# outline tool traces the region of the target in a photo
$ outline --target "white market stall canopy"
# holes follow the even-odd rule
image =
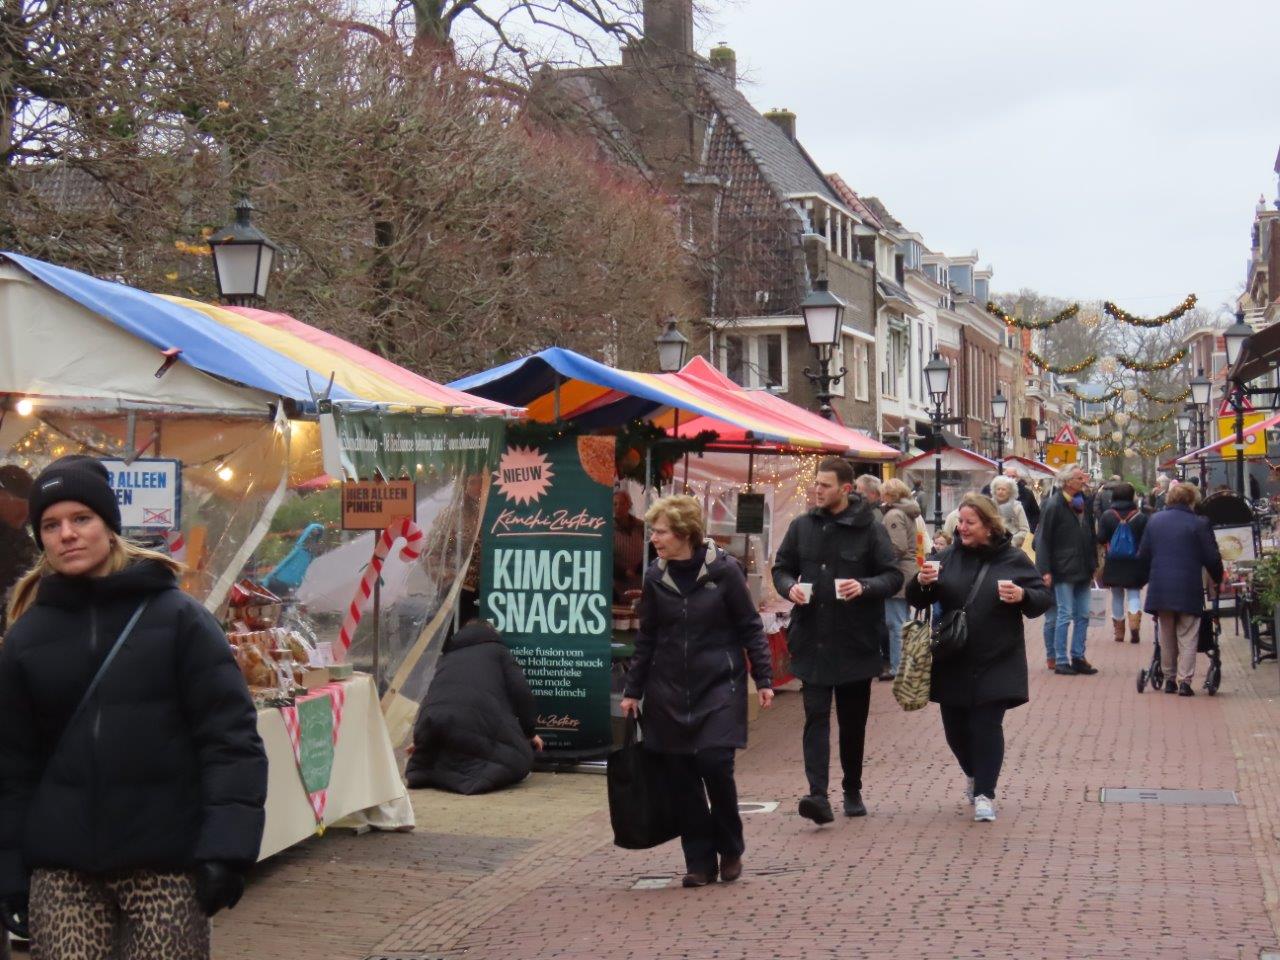
[[[995,474],[997,467],[996,462],[967,449],[958,447],[948,447],[943,450],[941,468],[945,472],[973,473],[977,474],[988,473]],[[900,472],[910,472],[919,474],[932,473],[935,468],[935,456],[933,452],[926,452],[898,462],[896,469]]]

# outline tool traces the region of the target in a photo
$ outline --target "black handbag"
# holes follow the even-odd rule
[[[665,786],[662,757],[645,749],[636,739],[639,718],[626,721],[623,747],[609,754],[607,761],[607,784],[610,816],[615,846],[635,850],[652,848],[675,838],[680,833],[670,790]]]
[[[971,589],[963,605],[942,615],[934,626],[930,645],[935,662],[944,662],[962,655],[967,647],[967,620],[966,609],[974,600],[990,566],[989,562],[984,562],[979,569]]]

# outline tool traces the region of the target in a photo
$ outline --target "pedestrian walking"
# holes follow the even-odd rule
[[[920,512],[905,483],[899,479],[891,478],[881,485],[881,506],[883,521],[895,554],[897,567],[903,573],[904,585],[893,596],[885,599],[885,617],[889,646],[889,670],[881,674],[880,679],[893,679],[898,672],[902,647],[901,629],[911,613],[904,593],[905,581],[916,573],[924,556]]]
[[[24,934],[28,923],[33,957],[201,960],[210,956],[210,916],[240,900],[244,871],[257,859],[263,830],[267,764],[251,697],[217,621],[176,583],[181,566],[165,555],[137,547],[121,537],[121,514],[104,465],[84,456],[55,461],[34,480],[29,500],[30,521],[43,552],[36,565],[13,588],[9,610],[11,627],[0,650],[0,907],[7,929]]]
[[[788,634],[793,673],[801,680],[805,722],[802,742],[808,793],[799,802],[799,813],[821,825],[835,819],[828,799],[831,705],[834,698],[838,725],[845,816],[864,816],[867,811],[861,794],[863,757],[871,680],[881,673],[880,638],[886,634],[884,600],[896,594],[903,581],[889,535],[871,507],[862,497],[852,494],[853,470],[842,458],[826,458],[818,465],[814,485],[816,507],[793,520],[776,554],[772,575],[776,591],[794,604]]]
[[[1138,551],[1149,517],[1137,507],[1133,485],[1123,481],[1113,485],[1111,505],[1102,515],[1099,521],[1097,539],[1104,547],[1105,555],[1100,582],[1111,590],[1111,611],[1115,642],[1124,642],[1127,622],[1131,643],[1138,644],[1141,621],[1141,590],[1148,578],[1148,563],[1139,556]]]
[[[1056,610],[1054,641],[1055,673],[1062,675],[1094,674],[1098,671],[1085,659],[1091,588],[1097,552],[1092,515],[1083,492],[1087,479],[1086,471],[1072,464],[1059,472],[1059,492],[1051,496],[1043,507],[1036,542],[1036,565],[1046,585],[1052,588]],[[1069,646],[1068,633],[1074,625]]]
[[[882,481],[873,474],[861,474],[856,477],[853,491],[866,500],[874,509],[878,510],[882,500]]]
[[[991,498],[996,505],[1014,547],[1021,549],[1031,530],[1024,507],[1018,498],[1018,484],[1013,478],[1006,476],[993,478],[991,486],[992,494]]]
[[[1145,610],[1156,616],[1159,628],[1161,660],[1165,678],[1165,692],[1191,697],[1201,617],[1204,609],[1203,573],[1207,572],[1213,584],[1220,584],[1224,574],[1223,562],[1208,519],[1194,514],[1200,491],[1193,484],[1178,482],[1170,485],[1165,509],[1149,518],[1137,555],[1150,565]]]
[[[656,501],[646,513],[656,558],[646,569],[640,604],[640,628],[620,707],[625,716],[636,716],[643,697],[643,747],[663,755],[680,825],[686,868],[682,886],[698,887],[721,880],[730,883],[741,875],[745,843],[734,776],[735,751],[747,746],[747,658],[762,709],[770,707],[773,697],[770,656],[760,617],[738,562],[704,537],[703,515],[697,499],[687,496],[670,496]]]
[[[1023,617],[1037,617],[1049,608],[1050,591],[1025,553],[1013,546],[996,505],[988,498],[971,492],[962,499],[957,527],[958,541],[939,556],[940,567],[924,567],[907,583],[907,599],[918,609],[939,602],[943,612],[966,610],[967,641],[962,651],[948,659],[934,659],[929,699],[939,704],[945,737],[966,778],[965,799],[974,804],[974,821],[995,821],[996,789],[1004,758],[1003,718],[1007,710],[1029,702]]]

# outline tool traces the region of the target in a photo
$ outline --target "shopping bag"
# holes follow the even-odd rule
[[[626,849],[646,849],[660,845],[678,836],[679,830],[670,792],[666,787],[661,756],[647,750],[636,739],[638,719],[627,720],[623,746],[609,754],[607,762],[607,782],[610,817],[616,846]]]
[[[932,664],[931,633],[928,620],[912,619],[904,623],[901,628],[902,644],[898,670],[893,682],[892,690],[894,698],[904,710],[909,712],[924,708],[929,703]]]

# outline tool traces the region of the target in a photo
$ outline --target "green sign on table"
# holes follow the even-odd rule
[[[299,765],[304,787],[309,795],[328,789],[334,758],[333,724],[334,720],[332,699],[326,695],[300,701],[297,705],[300,750]]]
[[[493,623],[522,666],[538,705],[537,731],[549,749],[585,754],[606,750],[611,742],[609,707],[613,535],[612,496],[614,439],[592,436],[521,439],[519,428],[512,427],[495,475],[482,527],[481,615]]]

